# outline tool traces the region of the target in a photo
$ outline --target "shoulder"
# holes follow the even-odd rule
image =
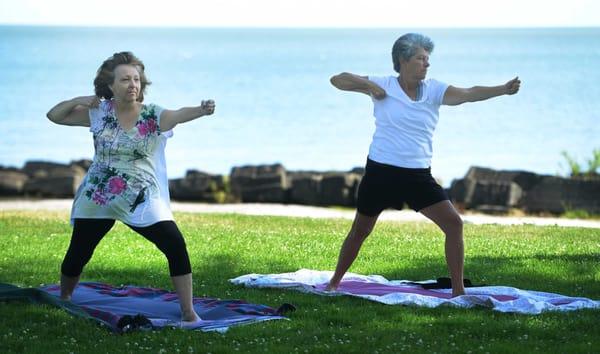
[[[427,100],[431,103],[439,106],[443,103],[443,99],[446,92],[449,86],[449,85],[441,81],[434,79],[428,79],[423,81],[425,86],[424,91],[426,92]]]
[[[389,87],[393,82],[393,80],[396,80],[396,77],[392,75],[388,76],[380,76],[368,75],[368,80],[373,82],[382,87],[382,88]]]
[[[434,89],[432,90],[441,89],[445,90],[449,85],[446,83],[433,78],[430,78],[423,81],[424,85],[429,89]]]
[[[113,117],[113,100],[103,100],[99,102],[97,107],[89,107],[90,129],[91,131],[96,132],[103,129],[103,128],[107,122],[110,123]]]
[[[142,104],[141,107],[141,114],[146,117],[150,118],[151,117],[158,119],[163,110],[164,109],[160,106],[154,103],[150,103],[146,104]]]
[[[164,109],[163,107],[158,105],[154,103],[150,103],[146,104],[143,104],[142,109],[142,116],[146,119],[150,119],[154,120],[159,127],[160,127],[161,116]],[[159,129],[159,135],[169,138],[173,136],[172,130],[162,131]]]
[[[90,116],[91,117],[97,116],[101,118],[109,115],[113,115],[114,109],[114,101],[110,100],[104,100],[100,101],[97,107],[93,107],[89,108]]]

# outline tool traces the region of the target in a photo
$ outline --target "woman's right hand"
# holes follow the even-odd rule
[[[379,100],[384,99],[387,95],[385,90],[376,84],[372,83],[369,87],[369,93],[372,98]]]

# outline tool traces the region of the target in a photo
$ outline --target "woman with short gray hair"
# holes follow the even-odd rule
[[[469,88],[458,88],[433,79],[426,79],[430,55],[435,47],[431,39],[421,34],[409,33],[400,37],[393,45],[392,56],[394,70],[399,74],[383,77],[357,75],[349,73],[342,73],[331,77],[331,83],[340,90],[358,92],[371,96],[374,105],[375,129],[366,164],[365,174],[359,186],[357,204],[357,212],[352,226],[341,248],[336,270],[326,289],[331,291],[337,289],[344,275],[357,256],[363,242],[373,229],[380,213],[387,208],[401,209],[405,203],[411,208],[432,220],[445,234],[445,255],[451,278],[453,297],[465,294],[463,279],[464,255],[462,220],[443,189],[432,177],[430,169],[433,133],[438,120],[438,113],[440,105],[457,105],[467,102],[480,101],[503,95],[512,95],[518,92],[521,83],[517,77],[499,86],[476,86]]]

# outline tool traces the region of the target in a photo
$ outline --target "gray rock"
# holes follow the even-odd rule
[[[352,173],[339,173],[335,174],[324,175],[321,182],[321,204],[326,205],[353,206],[356,205],[355,195],[361,178],[360,175]]]
[[[471,167],[463,179],[453,181],[449,194],[454,203],[460,208],[465,207],[481,211],[498,212],[512,208],[521,208],[528,212],[547,212],[559,214],[569,210],[579,209],[594,213],[600,213],[600,181],[593,178],[564,178],[537,174],[524,171],[498,171],[486,168],[476,167]]]
[[[2,168],[0,171],[0,196],[14,196],[23,194],[24,186],[28,178],[27,174],[15,169],[10,169]]]
[[[563,213],[569,210],[584,210],[593,213],[600,213],[600,181],[569,179],[550,176],[542,178],[542,181],[527,192],[524,198],[523,205],[524,209],[529,212],[540,212]]]
[[[188,170],[185,177],[180,179],[173,179],[169,180],[169,188],[171,198],[177,200],[213,202],[224,202],[227,200],[226,195],[226,188],[227,184],[223,175],[214,175],[200,171],[194,170]]]
[[[83,160],[79,160],[71,161],[70,166],[71,166],[75,165],[80,167],[86,171],[88,171],[92,163],[92,160],[86,159],[81,159]]]
[[[470,167],[465,177],[465,179],[475,180],[480,181],[480,180],[497,181],[514,182],[524,191],[528,190],[539,182],[544,177],[532,172],[517,170],[495,170],[488,168],[474,166]]]
[[[365,168],[363,167],[354,167],[353,169],[348,172],[353,173],[363,176],[364,176],[365,172]]]
[[[287,174],[284,167],[280,164],[272,165],[244,166],[232,168],[230,175],[230,181],[231,191],[235,198],[243,202],[256,202],[287,203],[289,199]]]
[[[496,170],[480,167],[471,167],[463,179],[455,180],[452,183],[449,191],[449,195],[453,202],[460,207],[475,208],[480,205],[500,206],[506,208],[519,207],[523,196],[527,190],[538,183],[544,177],[534,173],[525,171],[512,171]]]
[[[56,198],[73,197],[82,180],[83,175],[74,175],[68,176],[59,176],[35,177],[28,179],[24,186],[24,193],[26,196],[41,197],[51,197]]]
[[[57,163],[41,161],[28,161],[22,169],[24,173],[31,177],[67,177],[75,175],[82,176],[86,174],[86,169],[76,164],[69,165]]]
[[[40,161],[28,161],[22,170],[30,177],[25,183],[23,190],[24,194],[28,196],[43,197],[73,197],[86,172],[85,169],[75,164],[68,165],[56,163]]]
[[[475,207],[481,205],[488,205],[501,206],[507,208],[516,207],[519,203],[523,193],[521,188],[518,184],[509,181],[485,180],[474,180],[466,179],[465,184],[466,192],[464,202],[467,208]]]
[[[290,199],[292,203],[311,205],[318,205],[322,204],[321,197],[321,183],[323,176],[319,174],[313,174],[307,173],[301,176],[296,174],[292,179],[292,184],[290,194]]]

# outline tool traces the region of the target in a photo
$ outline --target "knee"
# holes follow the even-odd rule
[[[373,227],[361,227],[359,228],[353,228],[350,232],[348,236],[348,238],[349,238],[355,241],[362,242],[369,236],[373,229]]]
[[[457,215],[454,220],[453,222],[456,228],[460,229],[461,230],[463,229],[463,225],[464,225],[462,218],[458,215]]]
[[[180,235],[172,235],[172,237],[167,238],[161,241],[156,243],[157,247],[169,258],[173,257],[178,258],[184,255],[187,255],[187,249],[186,244],[184,238]]]
[[[462,218],[458,215],[456,215],[446,220],[443,230],[447,235],[450,234],[458,234],[462,235],[463,227],[463,222]]]

